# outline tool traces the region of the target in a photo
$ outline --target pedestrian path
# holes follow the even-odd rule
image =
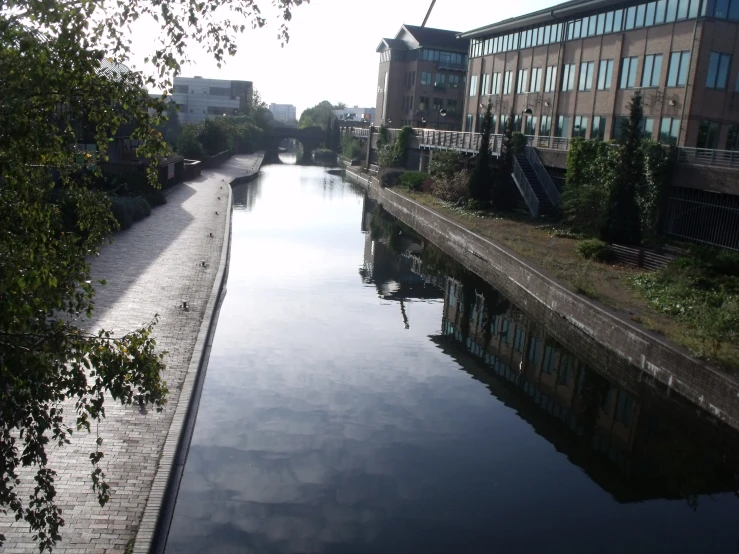
[[[161,317],[154,333],[159,348],[168,352],[164,377],[170,392],[167,406],[162,413],[139,407],[121,407],[108,398],[106,405],[107,417],[99,428],[105,455],[101,465],[112,488],[111,500],[104,508],[100,507],[91,488],[89,453],[94,450],[95,435],[82,432],[68,445],[52,453],[50,467],[57,471],[57,501],[66,523],[60,532],[63,538],[53,552],[66,554],[77,553],[124,554],[135,536],[147,502],[162,451],[203,320],[219,267],[222,250],[228,243],[227,213],[231,193],[229,182],[258,172],[263,155],[255,154],[233,157],[218,168],[204,171],[202,176],[171,191],[166,204],[154,210],[151,216],[115,236],[112,244],[104,246],[92,265],[93,279],[106,279],[108,285],[98,288],[90,331],[102,328],[122,334],[146,324],[157,314]],[[16,522],[8,515],[0,517],[0,530],[8,537],[2,554],[34,553],[39,551],[25,522]],[[189,311],[182,310],[182,301],[188,302]],[[29,479],[24,479],[24,486],[33,484]],[[71,415],[73,408],[71,404],[66,411]]]

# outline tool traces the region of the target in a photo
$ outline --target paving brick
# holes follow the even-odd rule
[[[227,242],[225,223],[230,181],[248,174],[254,166],[258,169],[261,156],[234,157],[219,168],[203,172],[199,179],[184,184],[169,193],[167,204],[155,209],[150,217],[115,235],[113,243],[102,248],[100,256],[92,261],[93,279],[106,279],[107,286],[98,288],[90,331],[102,328],[121,334],[142,326],[159,313],[161,319],[154,332],[158,349],[168,352],[164,375],[170,392],[166,409],[160,414],[150,407],[120,406],[109,397],[106,403],[106,418],[98,428],[106,455],[101,465],[113,487],[112,499],[105,508],[100,507],[91,488],[89,453],[95,449],[95,435],[81,432],[74,434],[71,445],[51,451],[50,466],[58,471],[57,498],[66,523],[61,532],[63,539],[54,552],[87,552],[124,553],[127,544],[135,535],[153,485],[158,463],[175,411],[219,267],[222,249]],[[18,525],[9,514],[0,516],[0,531],[8,536],[3,552],[21,554],[39,552],[25,523]],[[31,490],[31,472],[24,471],[21,496],[27,498]],[[75,404],[69,403],[64,409],[71,418]],[[180,309],[182,301],[188,301],[190,312]]]

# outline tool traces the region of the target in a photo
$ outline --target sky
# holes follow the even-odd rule
[[[257,3],[268,20],[267,26],[256,30],[247,29],[238,41],[238,53],[219,69],[207,53],[193,47],[187,52],[194,62],[183,68],[181,75],[252,81],[266,103],[294,104],[298,114],[323,100],[343,102],[349,106],[375,107],[379,55],[375,51],[382,38],[395,36],[403,23],[421,25],[431,0],[313,0],[294,10],[292,20],[289,24],[290,41],[282,49],[276,37],[280,22],[276,20],[271,0],[262,0]],[[517,2],[481,2],[477,0],[437,0],[428,22],[428,27],[465,31],[558,4],[563,0],[521,0]],[[142,59],[145,54],[143,47],[140,52]]]

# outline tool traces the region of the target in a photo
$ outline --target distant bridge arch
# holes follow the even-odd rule
[[[288,127],[275,127],[271,135],[272,143],[269,145],[271,150],[277,151],[281,141],[287,139],[296,139],[303,145],[304,151],[304,159],[311,159],[312,153],[315,149],[319,148],[326,139],[326,131],[319,127],[298,128]]]

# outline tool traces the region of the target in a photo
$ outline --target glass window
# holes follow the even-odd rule
[[[624,128],[628,128],[629,124],[629,117],[621,116],[616,118],[615,118],[613,127],[612,132],[613,139],[620,140],[623,134]]]
[[[489,95],[490,75],[488,74],[483,74],[482,77],[482,81],[481,94],[484,95]]]
[[[592,82],[594,62],[583,62],[580,67],[579,82],[578,90],[583,91],[588,91],[592,89]]]
[[[471,132],[474,124],[474,115],[472,114],[467,114],[465,122],[465,132]]]
[[[611,86],[612,75],[613,65],[613,60],[601,60],[599,66],[598,84],[597,85],[598,90],[609,90]]]
[[[697,144],[697,148],[716,149],[718,144],[719,126],[717,122],[704,120],[700,123]]]
[[[432,76],[430,72],[421,72],[421,85],[431,85],[431,82]],[[476,83],[476,76],[472,78],[475,80],[475,85]]]
[[[588,36],[594,36],[596,33],[596,16],[592,16],[589,18],[588,29]]]
[[[656,2],[652,2],[646,5],[646,9],[645,22],[645,26],[653,26],[654,22],[656,7]]]
[[[551,30],[551,26],[546,26],[544,29],[544,44],[549,44],[550,42]]]
[[[607,118],[599,116],[595,116],[593,119],[590,138],[592,139],[605,140],[605,129]]]
[[[688,68],[690,60],[690,51],[672,52],[668,70],[667,87],[685,86],[687,81]]]
[[[605,14],[600,14],[597,16],[596,33],[596,34],[601,35],[604,33],[605,25]]]
[[[551,116],[541,116],[541,122],[539,132],[539,136],[550,136],[551,132]]]
[[[640,125],[640,129],[643,137],[646,138],[651,138],[653,134],[653,130],[654,120],[653,118],[643,118]]]
[[[677,10],[677,6],[678,0],[667,0],[667,6],[665,22],[669,23],[676,21]]]
[[[655,20],[655,24],[663,24],[665,21],[666,8],[667,0],[658,0],[656,5]]]
[[[425,111],[429,109],[429,97],[424,96],[420,96],[419,99],[418,105],[418,109],[421,111]]]
[[[530,92],[541,92],[541,86],[542,68],[533,68],[532,70]]]
[[[575,21],[573,27],[574,27],[573,36],[574,39],[578,39],[581,38],[582,32],[582,20],[580,19]]]
[[[575,137],[585,138],[587,130],[588,124],[588,117],[584,116],[575,116],[572,135],[573,139]]]
[[[605,23],[604,33],[609,33],[613,31],[614,17],[614,13],[612,12],[608,12],[607,14],[606,12]]]
[[[506,71],[504,74],[504,79],[503,94],[510,94],[512,90],[512,71]]]
[[[678,4],[677,15],[677,20],[683,20],[687,18],[688,12],[689,0],[679,0]]]
[[[657,54],[655,55],[649,55],[645,56],[642,78],[642,87],[658,87],[660,83],[661,67],[663,54]]]
[[[622,59],[621,78],[620,89],[627,89],[634,88],[635,84],[636,68],[638,57],[634,56],[635,57],[627,57]]]
[[[512,49],[514,50],[519,48],[519,33],[515,33],[512,35],[513,37]]]
[[[698,17],[699,8],[700,0],[690,0],[690,3],[688,17],[692,19]],[[739,6],[736,2],[732,3],[732,7],[735,5]]]
[[[729,19],[735,21],[739,20],[739,0],[732,0],[730,4],[729,15]],[[692,12],[692,5],[691,3],[691,14]],[[697,2],[697,0],[692,1]],[[690,17],[695,17],[691,15]]]
[[[438,73],[435,75],[434,86],[442,88],[446,86],[446,78],[445,74]],[[488,78],[488,75],[483,75],[483,94],[486,94],[485,90],[486,84],[486,78]]]
[[[709,62],[706,84],[706,88],[722,89],[726,89],[731,58],[730,54],[711,52]]]
[[[637,6],[636,13],[636,18],[635,27],[640,28],[644,26],[646,5],[642,4],[642,5]]]
[[[569,136],[570,128],[570,117],[561,115],[558,117],[557,124],[555,132],[555,137],[565,137]]]
[[[522,93],[527,92],[526,87],[528,83],[528,69],[520,69],[518,72],[518,76],[516,85],[516,93]]]
[[[614,12],[613,32],[618,32],[622,30],[623,26],[623,15],[624,9],[619,9]]]
[[[563,68],[562,85],[562,91],[570,91],[574,89],[575,64],[564,64]]]
[[[492,94],[500,94],[500,74],[500,72],[493,73],[492,78]]]
[[[459,88],[460,82],[459,75],[449,75],[448,78],[448,84],[449,88]]]
[[[659,136],[659,142],[667,144],[677,145],[680,126],[680,120],[676,118],[662,118]]]
[[[525,119],[525,127],[524,134],[529,135],[534,135],[537,127],[537,116],[527,116]]]
[[[735,151],[739,150],[739,125],[733,124],[729,125],[725,150]]]
[[[544,92],[552,92],[556,90],[557,80],[557,66],[548,66],[546,69]]]
[[[636,7],[632,6],[626,10],[626,13],[624,29],[626,30],[630,30],[634,29],[635,25]]]
[[[721,19],[725,19],[728,17],[729,5],[729,0],[716,0],[715,3],[714,17]]]

